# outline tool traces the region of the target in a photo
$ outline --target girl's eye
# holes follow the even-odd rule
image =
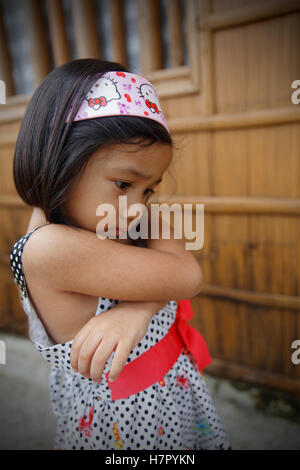
[[[145,192],[146,194],[148,190],[150,192],[150,194],[154,194],[155,192],[155,191],[149,188],[150,189],[146,189]]]
[[[123,190],[129,188],[127,187],[131,186],[131,184],[127,182],[121,181],[118,181],[120,180],[114,182],[118,185],[119,189]],[[125,187],[123,186],[122,187],[117,184],[120,183],[122,185],[125,185]]]
[[[131,185],[130,183],[118,180],[115,181],[119,189],[124,190],[128,189]],[[150,193],[148,194],[152,194],[156,192],[150,188],[149,188],[144,191],[145,194]]]

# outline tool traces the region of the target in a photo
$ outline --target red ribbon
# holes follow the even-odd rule
[[[106,106],[107,102],[106,98],[103,95],[102,97],[93,99],[94,98],[90,98],[88,102],[88,105],[91,107],[96,106],[94,105]]]
[[[146,104],[149,109],[153,108],[155,111],[155,112],[159,114],[159,111],[157,106],[156,103],[151,102],[149,99],[146,99],[145,104],[146,102]]]
[[[177,360],[183,349],[190,352],[195,359],[197,363],[198,370],[201,371],[210,364],[212,360],[205,341],[199,332],[188,324],[188,320],[192,318],[194,314],[191,303],[189,299],[178,301],[178,306],[175,321],[164,338],[134,360],[127,364],[123,369],[119,376],[114,382],[110,382],[108,378],[109,371],[106,374],[106,378],[111,391],[111,396],[112,400],[127,398],[131,395],[143,390],[157,382],[161,381]]]

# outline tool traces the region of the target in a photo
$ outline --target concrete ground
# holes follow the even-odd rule
[[[6,343],[6,364],[0,366],[0,449],[16,450],[21,449],[52,449],[56,423],[55,417],[52,411],[47,388],[48,383],[49,365],[40,356],[34,346],[29,340],[6,334],[0,334],[0,338]],[[205,373],[205,379],[218,413],[230,438],[233,450],[255,449],[300,450],[300,401],[289,395],[274,391],[214,377]]]

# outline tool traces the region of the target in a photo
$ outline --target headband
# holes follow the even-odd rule
[[[168,132],[169,132],[164,115],[163,115],[155,87],[147,80],[143,77],[134,73],[115,71],[106,72],[106,73],[98,79],[90,89],[87,94],[74,118],[73,122],[94,118],[118,115],[124,115],[139,116],[157,121],[165,127]],[[65,122],[68,122],[73,106],[71,106]]]

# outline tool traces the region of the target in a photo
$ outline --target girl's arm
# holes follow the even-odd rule
[[[23,263],[27,272],[34,282],[35,278],[59,291],[75,292],[93,296],[133,301],[167,302],[171,299],[178,300],[194,297],[201,291],[202,272],[199,264],[191,253],[185,251],[176,253],[165,243],[165,251],[122,244],[109,239],[102,240],[96,237],[96,233],[59,224],[48,224],[32,234],[24,248],[23,255]]]
[[[148,313],[150,319],[159,311],[163,308],[166,302],[165,301],[161,302],[133,302],[127,301],[128,306],[132,305],[134,308],[138,308],[146,314]],[[47,222],[44,212],[41,208],[34,207],[29,224],[27,228],[27,233],[42,225],[46,224]]]
[[[101,379],[104,367],[107,360],[113,351],[115,351],[109,375],[110,380],[118,377],[126,363],[131,350],[139,343],[146,333],[150,322],[152,318],[158,311],[164,307],[165,302],[160,303],[142,302],[130,302],[126,301],[115,306],[110,310],[92,318],[84,325],[74,338],[71,350],[70,363],[75,372],[79,372],[83,375],[99,383]]]
[[[170,227],[170,239],[162,239],[162,216],[159,212],[159,230],[158,239],[151,239],[151,210],[148,206],[148,228],[149,238],[145,240],[146,246],[149,248],[157,250],[170,252],[175,253],[182,253],[180,254],[186,253],[185,244],[184,239],[174,239],[174,230],[170,224],[166,224]]]

